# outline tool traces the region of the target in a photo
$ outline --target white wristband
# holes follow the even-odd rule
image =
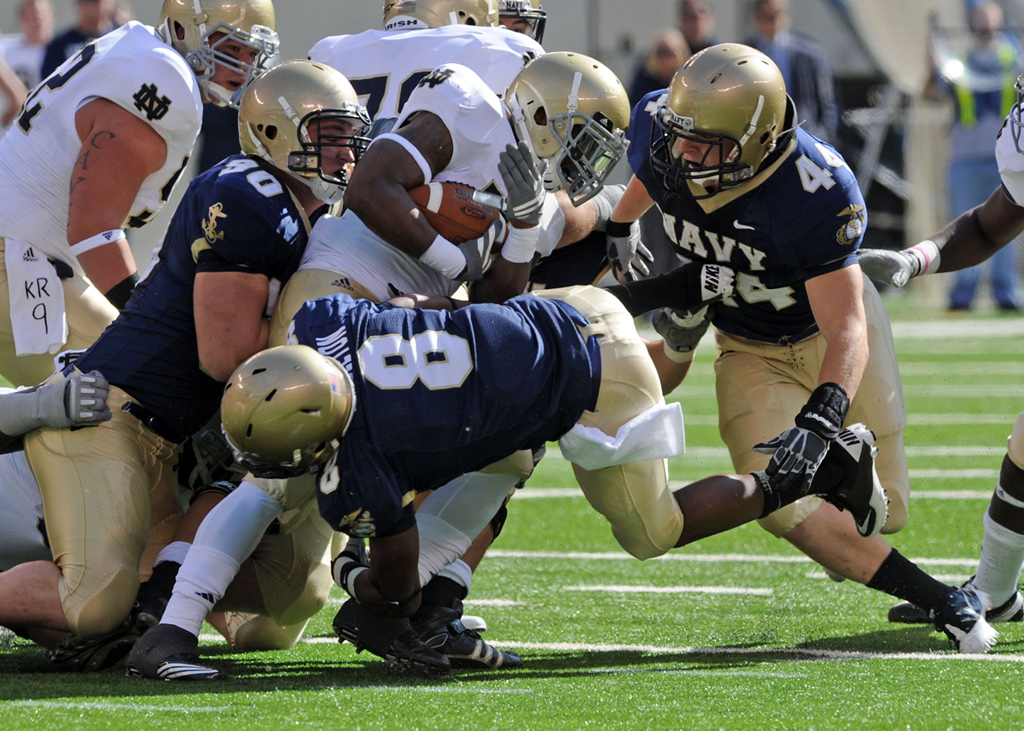
[[[672,361],[679,364],[691,362],[694,358],[695,354],[695,348],[691,350],[683,352],[677,351],[671,348],[667,342],[663,342],[663,351],[667,358]]]
[[[507,238],[501,249],[501,256],[512,263],[525,263],[532,260],[536,251],[536,247],[539,240],[540,230],[539,225],[526,228],[517,228],[509,225]]]
[[[465,256],[456,245],[450,242],[438,234],[431,246],[418,258],[422,263],[432,267],[451,279],[455,279],[465,269],[467,264]]]
[[[925,274],[931,269],[938,269],[941,257],[940,250],[935,242],[931,240],[925,240],[908,249],[908,252],[917,258],[919,262],[920,269],[916,276]]]
[[[100,233],[86,239],[70,246],[70,251],[77,257],[86,252],[91,250],[117,241],[120,239],[126,238],[123,230],[116,229]]]

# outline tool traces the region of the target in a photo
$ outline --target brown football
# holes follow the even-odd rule
[[[478,199],[484,196],[492,196],[488,193],[481,194],[472,187],[460,183],[450,182],[432,182],[409,190],[409,195],[423,213],[426,220],[441,236],[454,243],[458,244],[483,235],[492,223],[501,216],[499,209]],[[500,200],[497,196],[493,196],[494,201]]]

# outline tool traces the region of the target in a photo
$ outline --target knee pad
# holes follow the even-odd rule
[[[1018,416],[1007,442],[1007,453],[1010,459],[1019,469],[1024,470],[1024,411]]]

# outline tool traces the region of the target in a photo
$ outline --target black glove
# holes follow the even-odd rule
[[[666,354],[674,361],[681,363],[691,361],[697,345],[708,329],[711,319],[707,305],[692,313],[665,308],[653,314],[652,323],[656,331],[663,337]]]
[[[774,489],[781,493],[794,490],[800,495],[808,494],[816,471],[823,460],[831,443],[839,433],[849,407],[849,400],[843,388],[837,384],[829,382],[819,385],[795,418],[795,427],[788,430],[768,442],[755,445],[755,451],[773,456],[765,472]]]

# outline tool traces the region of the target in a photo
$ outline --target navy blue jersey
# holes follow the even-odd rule
[[[773,162],[771,176],[699,201],[667,192],[649,166],[651,134],[662,134],[654,124],[654,112],[665,90],[648,93],[633,110],[629,131],[628,158],[633,171],[661,211],[665,229],[678,256],[688,261],[725,264],[736,271],[736,295],[715,308],[714,325],[724,332],[756,340],[774,342],[799,340],[818,331],[804,285],[807,280],[854,264],[866,224],[866,208],[853,173],[835,148],[798,128],[783,155]]]
[[[337,530],[360,536],[398,534],[414,523],[411,500],[415,492],[439,487],[459,475],[483,467],[524,448],[535,448],[560,437],[574,426],[584,411],[595,406],[600,376],[599,355],[584,342],[577,327],[588,320],[564,302],[524,295],[500,305],[476,305],[453,313],[392,307],[340,294],[306,302],[295,317],[289,341],[308,345],[337,360],[351,375],[355,390],[355,413],[335,459],[323,467],[318,478],[320,514]]]
[[[226,159],[192,181],[174,215],[152,268],[137,286],[125,310],[76,363],[83,371],[97,370],[184,437],[201,428],[218,409],[223,385],[200,370],[193,306],[193,289],[196,272],[240,271],[258,273],[284,282],[296,271],[308,238],[308,220],[284,185],[256,159],[240,155]]]

